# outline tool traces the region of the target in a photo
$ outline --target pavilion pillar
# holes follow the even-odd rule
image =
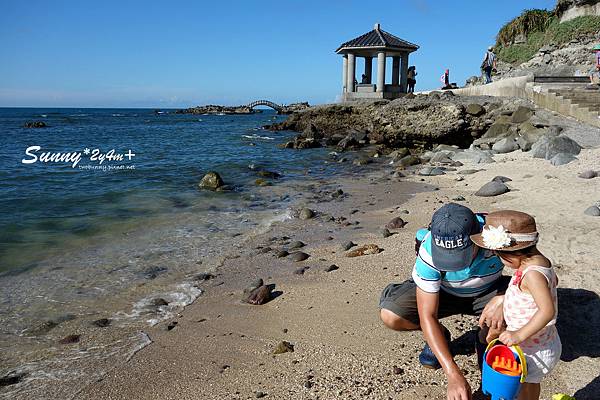
[[[404,93],[408,92],[407,91],[407,79],[409,63],[409,55],[407,52],[402,54],[401,76],[400,80],[401,90]]]
[[[392,85],[396,86],[399,85],[400,65],[400,58],[399,56],[395,56],[391,59],[393,60],[392,73]]]
[[[343,56],[343,69],[342,82],[343,88],[342,93],[346,93],[347,89],[348,73],[348,57],[345,53]]]
[[[368,56],[370,57],[365,57],[365,72],[364,72],[367,78],[367,83],[371,84],[372,82],[372,63],[373,57]]]
[[[347,92],[354,92],[355,90],[355,73],[356,61],[355,56],[353,53],[349,53],[347,58],[348,68],[347,78],[347,82],[346,89],[347,87]]]
[[[385,88],[385,78],[386,58],[386,54],[384,51],[380,51],[377,56],[378,60],[377,79],[377,84],[376,91],[381,93],[384,92]]]

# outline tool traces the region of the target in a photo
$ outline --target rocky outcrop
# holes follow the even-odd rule
[[[487,111],[498,107],[502,100],[490,98],[471,99],[467,97],[454,97],[447,93],[441,94],[435,92],[429,95],[408,96],[392,101],[387,100],[338,104],[313,107],[302,112],[292,114],[286,121],[265,127],[271,130],[290,130],[302,132],[296,139],[282,146],[288,148],[299,148],[316,147],[320,145],[336,146],[341,150],[354,149],[367,144],[379,144],[391,148],[407,147],[412,148],[427,148],[439,143],[460,145],[467,148],[473,139],[481,136],[493,121],[489,120]],[[474,103],[480,103],[478,108]]]
[[[561,23],[575,18],[580,16],[595,15],[600,15],[600,0],[558,0],[555,10],[555,12],[560,19]]]
[[[25,128],[42,128],[47,127],[47,124],[45,122],[41,121],[34,121],[32,122],[27,122],[22,126]]]
[[[180,109],[175,111],[176,114],[199,114],[203,115],[210,114],[225,114],[229,115],[236,114],[250,114],[254,113],[254,110],[246,106],[233,106],[211,105],[204,106],[200,106],[184,109]]]

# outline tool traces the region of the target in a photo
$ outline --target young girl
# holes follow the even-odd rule
[[[505,266],[515,271],[505,295],[503,310],[507,329],[499,335],[499,339],[508,346],[519,344],[526,357],[528,375],[519,394],[518,400],[538,400],[540,395],[540,382],[555,366],[560,358],[562,347],[555,324],[558,310],[557,303],[557,278],[550,262],[537,248],[538,235],[534,218],[528,214],[516,211],[498,211],[487,215],[486,224],[481,233],[470,237],[478,246],[494,251],[500,258]]]

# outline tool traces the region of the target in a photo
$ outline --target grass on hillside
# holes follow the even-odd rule
[[[545,45],[553,44],[560,45],[585,35],[592,35],[600,31],[600,16],[583,16],[561,23],[556,16],[551,16],[544,22],[543,14],[536,14],[532,12],[544,10],[527,10],[521,16],[505,25],[498,35],[496,48],[499,59],[514,64],[520,64],[529,60]],[[526,43],[516,44],[511,44],[518,34],[526,35]],[[521,18],[526,14],[530,15],[526,18]]]

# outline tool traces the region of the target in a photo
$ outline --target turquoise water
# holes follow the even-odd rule
[[[168,111],[158,114],[148,109],[68,109],[0,108],[0,134],[3,140],[0,161],[0,275],[35,269],[39,262],[70,244],[89,241],[116,232],[121,228],[142,224],[152,218],[193,210],[198,213],[233,210],[241,206],[255,188],[256,173],[249,166],[274,170],[283,174],[283,180],[300,178],[310,167],[327,158],[327,150],[294,151],[278,149],[276,145],[292,136],[293,132],[270,132],[260,129],[262,125],[286,118],[269,111],[252,115],[228,116],[175,114]],[[213,193],[199,190],[196,185],[207,170],[217,170],[234,191],[227,193]],[[72,162],[42,162],[39,158],[44,153],[81,153],[81,159],[73,169]],[[123,156],[123,160],[90,160],[95,151],[104,154],[110,151],[124,155],[131,151],[134,156]],[[28,121],[44,121],[48,128],[29,129],[22,127]],[[22,160],[35,160],[25,152],[30,146],[39,146],[40,150],[30,152],[38,157],[37,161],[25,165]],[[336,163],[326,165],[319,173],[329,175],[336,172]],[[260,207],[259,198],[243,204]],[[83,153],[85,149],[91,150],[89,156]]]

